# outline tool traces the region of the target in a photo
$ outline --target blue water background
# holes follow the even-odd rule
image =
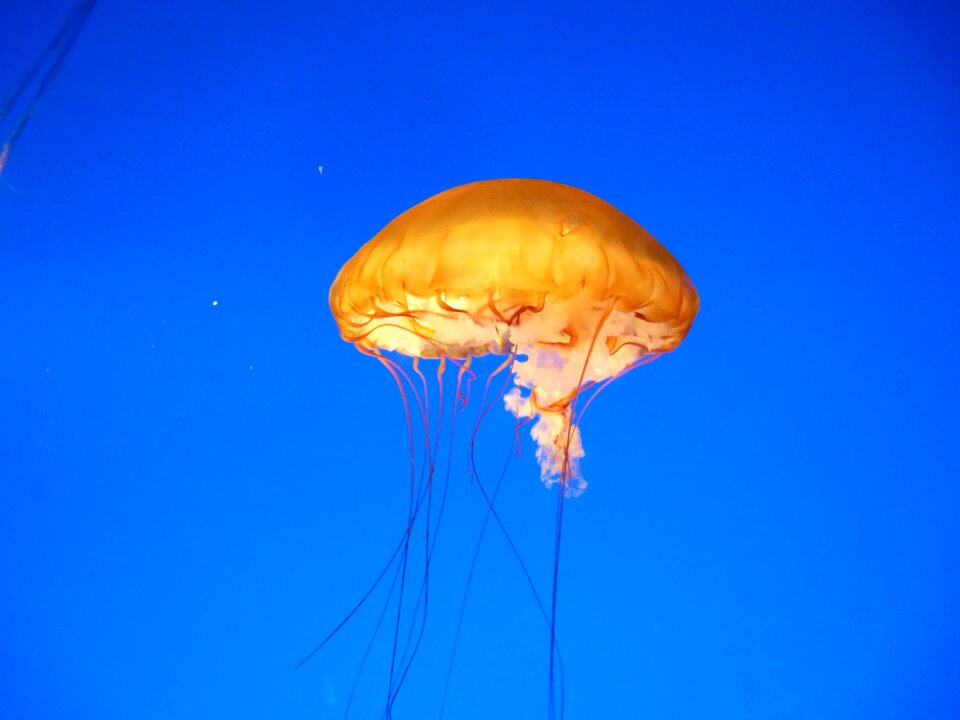
[[[406,523],[408,458],[402,404],[385,368],[340,340],[327,306],[327,290],[341,264],[394,215],[456,183],[495,177],[544,177],[588,189],[635,217],[680,259],[700,291],[703,310],[678,351],[618,381],[597,398],[583,425],[588,491],[565,508],[557,632],[563,649],[567,720],[606,718],[960,718],[960,289],[960,56],[955,5],[935,2],[619,3],[100,2],[11,155],[0,182],[0,718],[340,718],[387,588],[302,669],[293,668],[353,606],[385,563]],[[444,718],[547,717],[547,634],[529,589],[501,534],[487,532],[468,601]],[[438,718],[455,619],[484,507],[461,467],[452,476],[450,523],[440,542],[425,641],[394,708],[394,718]],[[529,438],[497,501],[538,587],[549,593],[556,495],[541,488]],[[57,30],[70,2],[7,0],[0,8],[0,90],[11,88]],[[389,648],[379,643],[360,679],[355,718],[376,718],[383,709]],[[511,419],[497,407],[476,446],[482,461],[495,469],[511,447]]]

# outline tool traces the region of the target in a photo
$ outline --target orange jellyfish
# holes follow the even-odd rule
[[[433,196],[398,216],[360,249],[341,269],[330,290],[330,305],[342,338],[384,363],[400,387],[409,420],[411,412],[404,387],[416,389],[411,375],[424,379],[419,359],[439,360],[438,378],[447,362],[458,366],[456,397],[464,398],[462,381],[473,357],[492,353],[507,356],[497,372],[508,372],[513,386],[501,394],[505,405],[520,424],[529,424],[542,480],[547,487],[559,486],[552,600],[548,617],[550,636],[550,712],[553,716],[556,595],[563,502],[586,488],[579,466],[583,454],[579,420],[592,395],[577,405],[586,390],[597,391],[622,374],[676,348],[688,333],[699,307],[698,293],[677,260],[642,227],[615,207],[587,192],[560,183],[530,179],[500,179],[465,184]],[[414,487],[414,460],[411,440],[411,507],[406,534],[408,538],[420,503]],[[404,371],[395,354],[414,358],[411,372]],[[388,699],[393,697],[399,684],[392,667]],[[417,403],[429,433],[425,400],[417,395]]]

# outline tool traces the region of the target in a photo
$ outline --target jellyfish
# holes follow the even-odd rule
[[[80,0],[73,7],[58,31],[35,61],[12,89],[0,107],[0,122],[10,113],[35,79],[39,77],[33,96],[14,124],[0,148],[0,175],[14,146],[24,130],[37,104],[53,83],[64,63],[85,22],[94,8],[96,0]]]
[[[363,246],[340,270],[330,289],[329,303],[342,339],[384,363],[400,387],[410,424],[406,389],[412,389],[428,435],[431,431],[425,399],[416,392],[416,376],[423,380],[422,362],[436,360],[440,378],[447,363],[458,367],[455,397],[464,397],[463,382],[474,358],[491,354],[505,357],[495,372],[510,377],[501,394],[503,404],[520,425],[529,425],[542,483],[558,492],[551,601],[545,614],[549,627],[549,708],[553,717],[557,590],[564,501],[583,492],[587,485],[580,468],[584,452],[579,421],[594,394],[628,371],[675,349],[687,335],[700,305],[697,291],[676,259],[633,219],[598,197],[568,185],[538,179],[497,179],[470,183],[441,192],[399,215]],[[407,538],[420,506],[420,495],[414,488],[414,453],[411,441],[410,513]],[[412,370],[405,370],[397,358],[412,358]],[[495,515],[490,495],[480,488]]]

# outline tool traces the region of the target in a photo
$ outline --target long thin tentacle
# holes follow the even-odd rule
[[[8,114],[31,83],[49,57],[53,56],[53,60],[42,77],[30,102],[7,136],[0,150],[0,173],[2,173],[13,147],[21,135],[39,101],[49,89],[59,73],[86,20],[95,6],[96,0],[82,0],[75,5],[57,33],[38,58],[8,95],[0,109],[0,121]]]

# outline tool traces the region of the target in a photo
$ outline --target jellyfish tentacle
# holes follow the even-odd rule
[[[76,3],[55,36],[10,92],[0,108],[0,120],[3,120],[12,109],[52,55],[53,59],[40,81],[32,98],[9,133],[0,149],[0,175],[3,170],[14,146],[23,132],[40,99],[44,96],[58,75],[84,24],[96,4],[96,0],[82,0]]]

